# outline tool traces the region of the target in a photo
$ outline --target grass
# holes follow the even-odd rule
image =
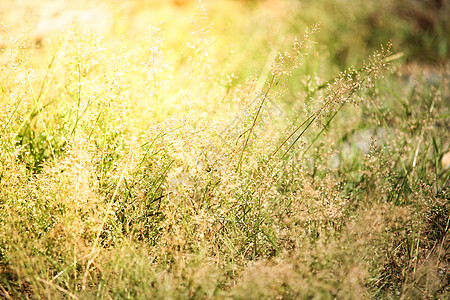
[[[212,2],[176,1],[130,1],[119,4],[103,0],[95,9],[87,2],[80,2],[64,18],[75,15],[71,26],[36,36],[33,24],[20,24],[18,11],[28,13],[31,20],[39,20],[37,7],[49,7],[47,1],[20,11],[20,4],[9,0],[0,11],[0,114],[0,299],[48,298],[179,299],[189,298],[224,299],[385,299],[448,298],[449,169],[440,162],[449,149],[449,72],[447,4],[439,1],[420,13],[427,1],[417,1],[412,4],[371,1],[357,7],[348,1],[216,1]],[[82,12],[101,8],[101,22],[87,18]]]

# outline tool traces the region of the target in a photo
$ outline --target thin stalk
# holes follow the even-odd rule
[[[331,122],[337,114],[342,108],[344,106],[346,102],[343,102],[339,108],[339,109],[334,112],[334,113],[323,127],[321,130],[311,142],[310,144],[304,152],[303,152],[302,156],[303,158],[306,153],[312,146],[315,142],[320,136],[328,127]],[[285,155],[287,152],[286,150],[286,152]]]
[[[53,159],[55,159],[55,155],[49,137],[50,139],[49,133],[48,135],[47,127],[44,120],[40,110],[39,107],[38,100],[35,95],[32,86],[29,76],[28,72],[26,73],[29,85],[36,107],[37,110],[43,124],[44,130],[46,134],[47,140]]]
[[[244,153],[250,139],[250,137],[255,126],[260,113],[267,97],[269,91],[272,86],[274,81],[274,77],[272,75],[272,79],[269,85],[269,86],[264,94],[263,98],[260,105],[259,106],[255,117],[253,121],[252,125],[248,131],[248,134],[243,146],[239,160],[236,169],[237,172],[239,170],[242,162]]]
[[[77,65],[78,80],[77,85],[78,85],[77,94],[77,98],[76,117],[76,121],[74,126],[71,132],[71,136],[72,135],[75,133],[77,124],[80,117],[80,111],[79,113],[81,101],[81,71],[79,55],[77,50],[76,49]]]
[[[114,202],[116,196],[123,180],[126,172],[127,170],[128,164],[127,162],[122,172],[120,178],[112,197],[107,206],[105,213],[94,241],[92,249],[89,255],[91,257],[88,261],[85,272],[83,280],[83,289],[87,288],[86,287],[86,284],[87,278],[91,264],[93,263],[98,253],[94,253],[96,252],[97,245],[98,245],[101,233],[102,232],[107,219],[111,208]]]
[[[39,92],[36,98],[34,95],[33,93],[33,97],[35,100],[35,102],[39,102],[43,94],[44,87],[48,77],[49,72],[56,58],[61,42],[60,42],[57,47],[48,66],[47,67],[46,72],[40,86]],[[34,118],[36,114],[36,113],[34,108],[29,114],[28,116],[22,123],[17,131],[19,133],[25,124],[29,121]],[[28,76],[28,72],[27,74],[28,82],[30,82]]]

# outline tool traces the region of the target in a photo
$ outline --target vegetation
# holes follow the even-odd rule
[[[0,170],[0,298],[151,299],[219,298],[254,299],[443,299],[449,296],[449,167],[442,159],[449,151],[450,66],[449,61],[449,4],[444,1],[407,1],[369,0],[356,5],[351,0],[281,1],[125,1],[105,1],[95,4],[105,15],[88,20],[82,12],[92,9],[88,1],[67,5],[74,20],[64,28],[51,23],[52,31],[18,21],[38,10],[51,2],[41,1],[29,9],[17,10],[19,1],[6,1],[0,10]]]

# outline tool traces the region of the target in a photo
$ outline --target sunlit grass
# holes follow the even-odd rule
[[[443,31],[448,25],[433,7],[427,13],[434,18],[433,29],[405,20],[401,9],[416,11],[417,7],[389,6],[380,13],[380,1],[370,1],[360,6],[327,1],[183,1],[139,1],[57,4],[44,1],[27,6],[10,0],[0,9],[2,21],[0,32],[0,296],[7,299],[26,298],[162,298],[302,299],[307,298],[440,298],[448,294],[448,205],[449,169],[440,161],[449,150],[449,63]],[[418,55],[417,49],[424,49],[426,55]]]

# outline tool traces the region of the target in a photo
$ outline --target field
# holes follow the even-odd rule
[[[347,0],[222,0],[34,1],[2,0],[0,7],[0,299],[400,299],[448,299],[450,292],[449,194],[450,162],[450,2],[423,0],[404,1],[378,0],[355,1]]]

